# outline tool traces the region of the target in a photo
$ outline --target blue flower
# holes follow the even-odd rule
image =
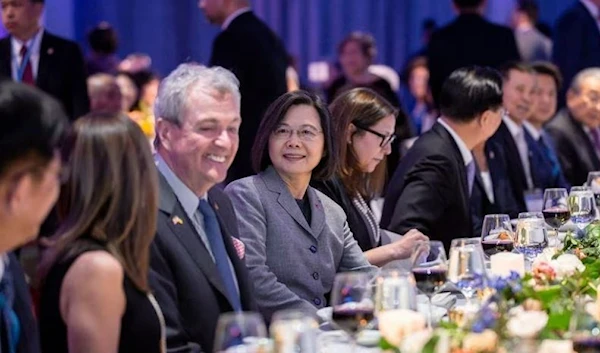
[[[510,274],[508,278],[509,281],[517,281],[521,279],[521,277],[519,273],[514,271],[510,271]]]

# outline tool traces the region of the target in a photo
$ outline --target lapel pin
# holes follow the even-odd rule
[[[220,210],[219,209],[219,207],[217,203],[213,203],[213,207],[215,210],[216,211]]]
[[[48,56],[49,55],[52,55],[54,53],[54,49],[53,48],[49,48],[47,51]]]
[[[183,220],[179,217],[178,216],[174,216],[172,219],[173,224],[175,225],[179,225],[183,224]]]

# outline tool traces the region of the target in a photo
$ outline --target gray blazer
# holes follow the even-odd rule
[[[246,262],[255,290],[255,299],[262,314],[268,319],[277,311],[284,309],[297,309],[310,313],[328,305],[326,298],[331,290],[336,273],[357,270],[370,270],[375,269],[367,261],[349,229],[345,214],[340,206],[322,193],[311,187],[307,191],[311,209],[311,224],[309,225],[295,200],[274,168],[270,167],[260,174],[235,181],[228,185],[225,191],[231,199],[237,214],[240,238],[246,245]]]

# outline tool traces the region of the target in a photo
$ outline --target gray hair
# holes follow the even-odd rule
[[[160,84],[154,106],[154,114],[157,119],[160,118],[179,124],[182,122],[184,111],[188,102],[190,92],[198,90],[210,94],[216,91],[220,93],[228,93],[232,95],[238,108],[240,107],[241,97],[239,89],[239,81],[232,72],[221,67],[208,67],[195,63],[185,63],[180,65],[165,78]]]
[[[578,73],[573,79],[570,86],[570,90],[576,93],[580,93],[582,85],[589,79],[593,79],[599,81],[600,81],[600,67],[592,67],[583,70]]]

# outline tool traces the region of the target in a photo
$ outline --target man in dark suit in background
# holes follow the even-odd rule
[[[589,67],[600,67],[600,0],[578,0],[560,16],[555,25],[553,40],[553,50],[552,57],[553,61],[559,68],[564,78],[565,88],[569,87],[572,80],[575,75],[582,70]],[[562,90],[559,96],[559,107],[564,106],[565,90]]]
[[[0,115],[2,119],[2,129],[0,129],[0,196],[3,201],[0,205],[0,296],[2,303],[0,310],[0,350],[4,352],[27,353],[40,353],[38,331],[28,285],[18,259],[11,251],[35,239],[38,233],[40,225],[56,201],[60,190],[61,160],[58,153],[68,125],[68,121],[58,102],[37,89],[6,81],[0,84]]]
[[[498,67],[506,62],[520,59],[519,54],[513,33],[509,28],[490,23],[482,17],[486,2],[485,0],[452,0],[459,15],[453,22],[433,33],[427,52],[430,75],[429,83],[435,103],[439,106],[439,96],[443,81],[456,69],[471,65]]]
[[[567,181],[572,185],[583,185],[587,180],[587,174],[591,171],[600,170],[600,68],[595,67],[583,70],[575,76],[567,92],[566,103],[566,108],[559,111],[555,118],[546,125],[546,129],[553,139],[561,166]]]
[[[502,81],[498,72],[490,68],[470,67],[459,69],[452,73],[445,82],[440,93],[440,108],[441,116],[431,130],[421,136],[401,161],[391,181],[385,199],[381,222],[381,227],[402,235],[414,227],[434,240],[441,240],[448,249],[453,238],[473,237],[469,197],[476,173],[476,168],[471,151],[476,146],[487,140],[498,128],[503,113],[502,104]]]
[[[89,109],[84,61],[82,54],[77,44],[51,34],[39,25],[40,18],[44,9],[44,0],[1,0],[2,8],[2,22],[10,35],[0,40],[0,75],[6,78],[36,86],[52,96],[61,102],[66,113],[73,120],[87,113]]]
[[[240,130],[240,149],[226,179],[231,181],[254,174],[251,164],[250,154],[256,133],[263,115],[267,108],[274,100],[287,91],[286,74],[288,63],[285,47],[275,33],[251,11],[248,0],[200,0],[199,5],[210,22],[220,26],[223,30],[214,41],[210,62],[210,66],[221,66],[233,72],[240,81],[240,89],[242,97],[241,115],[245,121]]]
[[[239,236],[236,215],[229,199],[216,185],[224,180],[238,148],[238,131],[241,123],[239,83],[232,73],[220,67],[210,69],[196,64],[182,64],[161,82],[155,106],[157,163],[160,190],[157,231],[151,251],[151,266],[150,285],[163,311],[167,327],[167,345],[170,351],[183,352],[213,352],[214,337],[218,318],[224,312],[253,310],[251,288],[244,260],[244,245],[234,237]]]

